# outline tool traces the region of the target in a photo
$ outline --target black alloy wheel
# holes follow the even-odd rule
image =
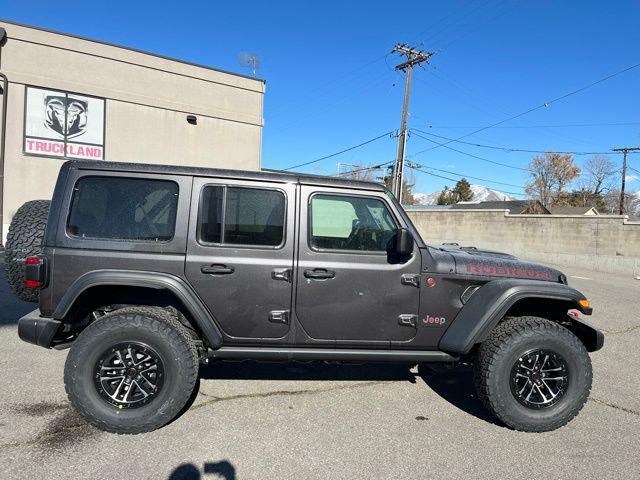
[[[120,408],[138,408],[152,401],[160,391],[162,387],[165,373],[164,364],[158,353],[149,346],[138,342],[128,342],[115,345],[104,352],[99,358],[94,367],[94,382],[99,393],[107,402]]]
[[[511,389],[512,393],[519,403],[529,408],[540,409],[550,407],[558,402],[565,393],[569,380],[569,372],[567,363],[561,355],[553,351],[544,349],[531,349],[518,358],[511,371]]]

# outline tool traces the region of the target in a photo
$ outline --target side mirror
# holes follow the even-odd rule
[[[401,259],[405,259],[411,256],[413,252],[414,248],[414,238],[411,232],[405,228],[401,228],[396,230],[395,240],[392,246],[392,253],[396,258]]]

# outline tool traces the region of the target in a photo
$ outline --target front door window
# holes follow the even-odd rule
[[[387,250],[389,240],[393,237],[396,227],[394,220],[383,201],[377,198],[319,194],[312,197],[311,204],[311,227],[310,242],[313,249],[320,250],[337,250],[379,252],[383,252]]]

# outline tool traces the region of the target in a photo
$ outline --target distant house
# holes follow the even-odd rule
[[[508,210],[510,214],[550,214],[549,210],[542,205],[538,200],[511,200],[507,201],[494,201],[472,202],[461,202],[450,206],[453,209],[474,209],[493,210],[497,209],[502,210]]]
[[[553,215],[599,215],[599,212],[593,207],[558,206],[553,206],[548,208],[549,212]]]

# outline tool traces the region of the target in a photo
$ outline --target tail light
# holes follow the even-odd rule
[[[45,286],[46,272],[45,259],[41,257],[33,256],[25,258],[25,267],[24,286],[32,288],[40,288]]]

